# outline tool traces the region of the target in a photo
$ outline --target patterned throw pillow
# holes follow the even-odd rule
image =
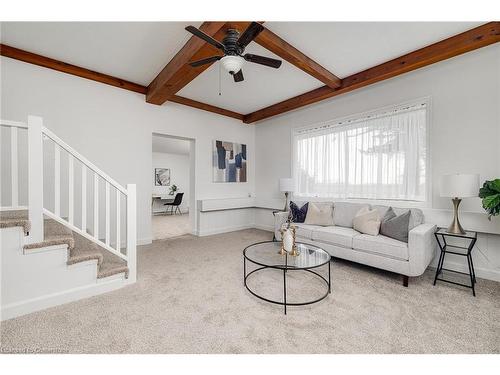
[[[290,209],[293,223],[304,223],[307,214],[308,208],[308,203],[305,203],[300,209],[297,205],[297,204],[292,201],[290,203]]]
[[[387,211],[382,220],[380,230],[380,234],[404,242],[408,242],[409,223],[410,219],[411,212],[409,210],[398,216],[395,213],[391,206]]]

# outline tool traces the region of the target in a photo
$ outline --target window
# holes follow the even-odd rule
[[[294,137],[294,176],[296,184],[296,195],[307,197],[328,197],[348,199],[380,199],[426,201],[426,138],[427,104],[422,101],[415,104],[376,112],[369,115],[355,117],[341,122],[336,121],[309,128],[296,131]]]

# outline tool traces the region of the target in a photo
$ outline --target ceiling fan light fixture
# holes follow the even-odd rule
[[[232,55],[228,55],[226,56],[225,56],[220,60],[224,69],[229,72],[229,73],[234,74],[240,71],[245,61],[241,56]]]

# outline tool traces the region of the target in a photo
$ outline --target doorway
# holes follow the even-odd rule
[[[161,134],[153,133],[152,138],[152,189],[151,210],[152,240],[159,240],[182,236],[193,232],[194,224],[194,150],[194,139],[184,138]]]

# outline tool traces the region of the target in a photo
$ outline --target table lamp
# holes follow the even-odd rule
[[[294,190],[294,182],[292,178],[280,178],[279,182],[280,192],[284,192],[285,194],[285,206],[284,211],[288,211],[289,209],[288,202],[288,198],[289,192],[293,192]]]
[[[445,197],[451,197],[454,208],[454,217],[452,222],[447,231],[448,233],[459,234],[463,234],[465,233],[459,221],[458,209],[462,198],[477,197],[479,190],[479,174],[450,174],[442,176],[440,187],[440,196]]]

